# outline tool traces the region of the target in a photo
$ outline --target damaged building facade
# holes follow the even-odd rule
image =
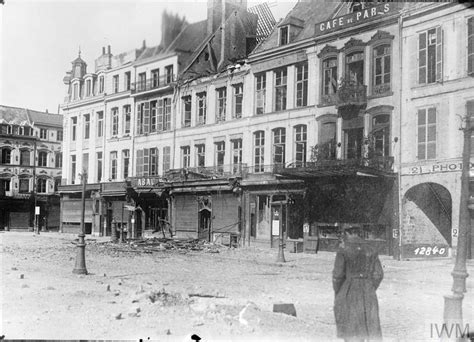
[[[65,79],[69,93],[62,108],[66,119],[64,148],[66,152],[61,190],[62,232],[79,230],[80,174],[84,168],[88,175],[86,215],[86,233],[110,236],[115,229],[124,229],[132,238],[157,231],[180,238],[196,238],[233,244],[277,246],[280,228],[284,234],[287,250],[298,251],[336,250],[345,226],[360,226],[362,235],[383,253],[399,257],[425,256],[414,253],[417,248],[444,248],[443,256],[457,243],[440,230],[455,231],[458,223],[459,187],[444,185],[453,201],[448,206],[445,195],[436,185],[419,188],[433,195],[433,204],[452,212],[436,219],[427,215],[432,224],[418,224],[427,211],[416,200],[426,196],[410,189],[428,181],[424,172],[413,175],[408,170],[428,164],[438,165],[460,159],[459,134],[456,127],[449,127],[445,139],[450,145],[443,154],[416,155],[412,146],[423,146],[432,153],[431,145],[421,139],[411,112],[426,104],[428,95],[411,96],[413,86],[407,78],[414,74],[415,36],[417,15],[440,16],[448,22],[453,15],[459,22],[455,29],[467,38],[468,30],[459,23],[468,18],[472,10],[466,6],[451,4],[420,5],[395,3],[367,4],[340,2],[298,2],[283,20],[276,24],[266,4],[248,9],[245,1],[209,0],[207,20],[190,24],[170,14],[164,13],[162,43],[155,47],[143,46],[128,53],[117,55],[105,50],[96,62],[94,73],[87,73],[85,62],[79,58],[74,61],[72,70]],[[461,172],[439,172],[439,185],[457,183]],[[437,83],[428,90],[423,85],[418,92],[435,97],[446,90],[446,84]],[[472,78],[463,77],[455,86],[472,89]],[[468,66],[468,50],[453,41]]]

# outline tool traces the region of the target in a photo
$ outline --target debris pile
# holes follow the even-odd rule
[[[223,247],[222,245],[209,242],[197,239],[180,239],[160,238],[155,237],[151,238],[137,239],[127,241],[126,243],[107,242],[97,243],[92,243],[89,245],[95,245],[101,249],[105,249],[117,252],[124,252],[147,253],[170,251],[178,251],[182,252],[193,251],[200,251],[208,253],[219,253],[219,249]]]

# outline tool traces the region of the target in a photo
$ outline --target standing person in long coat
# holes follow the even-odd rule
[[[382,336],[379,317],[378,303],[376,292],[383,278],[383,270],[376,250],[364,240],[358,236],[358,228],[352,227],[345,229],[346,239],[344,245],[337,253],[333,273],[333,286],[335,293],[335,301],[334,310],[338,337],[343,338],[347,341],[368,340],[381,340]]]

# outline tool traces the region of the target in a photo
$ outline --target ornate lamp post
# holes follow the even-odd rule
[[[82,188],[81,211],[81,230],[79,236],[78,234],[79,241],[77,245],[77,251],[75,267],[73,270],[73,273],[78,274],[88,274],[86,267],[85,260],[85,228],[84,224],[85,214],[85,196],[87,180],[87,173],[84,169],[83,172],[80,176],[82,181]]]
[[[464,126],[459,129],[463,131],[463,149],[462,162],[461,191],[458,236],[455,265],[452,274],[453,280],[452,295],[445,296],[444,315],[444,321],[449,331],[455,325],[461,328],[462,322],[462,302],[466,288],[466,279],[468,275],[466,267],[468,234],[470,229],[470,217],[468,208],[469,194],[470,149],[471,139],[471,133],[472,129],[470,121],[470,112],[462,119]]]

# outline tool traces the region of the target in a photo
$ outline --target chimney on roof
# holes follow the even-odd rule
[[[232,12],[236,10],[247,10],[247,0],[207,0],[207,34],[211,34],[215,32],[223,20],[227,19]],[[225,11],[225,16],[222,15],[224,9]]]
[[[142,43],[142,48],[145,49],[146,47],[146,40],[144,39]]]
[[[102,55],[105,55],[106,54],[106,50],[105,47],[102,47]]]
[[[187,24],[185,17],[181,18],[178,14],[172,14],[164,11],[162,15],[162,33],[160,45],[164,48],[166,48],[170,45],[183,29]]]
[[[47,108],[45,111],[45,113],[49,113]]]
[[[108,53],[110,56],[111,52],[111,47],[112,46],[108,45]]]

